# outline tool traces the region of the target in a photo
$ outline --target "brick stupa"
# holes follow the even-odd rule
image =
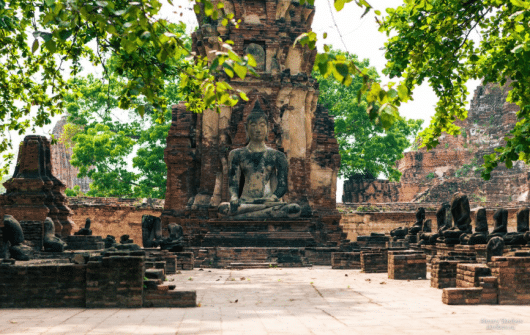
[[[3,184],[7,191],[4,197],[4,214],[12,215],[19,221],[37,221],[44,222],[46,217],[50,217],[54,222],[56,234],[66,236],[70,235],[75,225],[71,219],[72,212],[67,205],[67,200],[64,192],[66,187],[64,183],[52,175],[51,169],[50,142],[45,136],[28,135],[20,145],[18,159],[13,177]]]

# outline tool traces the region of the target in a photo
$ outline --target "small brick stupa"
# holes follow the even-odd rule
[[[52,175],[50,154],[51,142],[44,136],[28,135],[20,145],[16,168],[12,178],[5,182],[6,193],[4,197],[4,214],[12,215],[19,221],[37,221],[44,222],[47,216],[53,220],[56,234],[63,236],[70,235],[75,225],[71,218],[72,212],[67,205],[67,200],[64,192],[66,187],[64,183]]]

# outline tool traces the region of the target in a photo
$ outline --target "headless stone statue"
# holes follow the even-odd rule
[[[44,222],[44,231],[43,246],[45,252],[63,252],[65,248],[66,243],[59,238],[55,236],[55,229],[54,224],[51,218],[47,217]]]
[[[132,239],[131,240],[129,235],[125,234],[120,237],[120,244],[131,244],[135,242]]]
[[[105,249],[107,249],[113,247],[117,244],[115,237],[112,235],[107,235],[107,236],[104,240],[105,245]]]
[[[169,237],[165,239],[160,242],[160,246],[162,250],[168,250],[172,252],[181,252],[184,247],[183,234],[183,230],[181,226],[172,222],[168,227]]]
[[[517,232],[507,233],[504,237],[504,241],[506,245],[523,245],[527,243],[524,237],[525,233],[529,232],[529,208],[526,207],[521,209],[517,213]]]
[[[416,212],[415,217],[416,215],[416,222],[408,229],[408,233],[405,237],[405,241],[409,242],[410,243],[416,243],[418,242],[417,238],[417,234],[421,232],[422,232],[424,224],[425,216],[425,210],[423,207],[419,207]]]
[[[447,244],[456,244],[460,243],[460,236],[463,234],[472,234],[470,211],[469,201],[466,195],[462,193],[458,192],[453,195],[451,203],[451,214],[453,218],[454,226],[448,229],[443,232],[444,239],[443,241]]]
[[[408,236],[407,240],[412,243],[416,243],[415,235],[422,230],[425,217],[425,211],[423,207],[419,207],[416,212],[415,217],[416,215],[416,222],[410,227],[399,227],[395,229],[391,230],[390,234],[393,238],[394,241],[404,239]],[[411,240],[410,236],[414,236],[413,240]]]
[[[409,229],[409,234],[416,234],[421,231],[423,230],[423,226],[425,218],[425,210],[423,207],[419,207],[416,212],[415,217],[416,215],[416,221],[414,225],[410,228]]]
[[[433,234],[432,229],[432,221],[433,220],[429,219],[424,222],[422,231],[418,233],[417,238],[418,236],[418,241],[419,245],[428,245],[432,243],[428,242]]]
[[[120,250],[127,250],[131,251],[136,250],[140,250],[141,248],[139,245],[135,244],[133,240],[129,238],[129,235],[122,235],[120,238],[120,243],[113,246],[117,249]]]
[[[157,217],[149,215],[142,215],[142,240],[144,248],[149,248],[158,247],[162,239],[161,220]]]
[[[247,118],[246,127],[249,144],[243,148],[232,150],[229,154],[229,185],[230,203],[221,203],[219,207],[219,214],[225,215],[234,220],[278,218],[298,218],[301,211],[299,204],[287,204],[281,200],[287,191],[288,164],[285,154],[266,146],[265,141],[269,132],[267,118],[256,101],[254,108]]]
[[[494,236],[488,241],[487,246],[487,262],[491,262],[491,257],[496,256],[501,256],[503,255],[504,247],[504,241],[501,237],[497,236]]]
[[[487,217],[485,208],[482,207],[477,209],[476,219],[475,224],[475,233],[471,234],[466,233],[460,236],[460,240],[461,244],[467,245],[471,245],[486,244],[488,235],[488,228]]]
[[[422,232],[427,233],[432,233],[432,220],[430,219],[426,220],[425,221],[423,227]]]
[[[74,235],[89,236],[93,235],[92,234],[92,230],[90,229],[91,223],[91,222],[90,218],[86,218],[85,227],[74,233]]]
[[[9,215],[4,215],[4,226],[2,230],[4,250],[4,257],[6,257],[6,251],[9,251],[10,257],[16,260],[23,261],[29,261],[32,251],[32,249],[28,246],[23,244],[24,242],[24,236],[22,228],[20,224],[13,216]]]
[[[443,232],[451,227],[451,221],[450,206],[448,202],[443,202],[440,206],[436,213],[437,225],[436,231],[433,233],[425,232],[419,237],[423,241],[422,244],[432,245],[443,240]]]
[[[493,232],[488,236],[488,239],[490,239],[497,236],[503,238],[507,233],[507,229],[508,211],[502,208],[499,208],[494,214],[493,219],[494,217],[495,224]]]
[[[529,231],[524,234],[524,238],[528,245],[530,245],[530,231]]]

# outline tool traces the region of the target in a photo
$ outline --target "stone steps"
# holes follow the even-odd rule
[[[270,262],[258,263],[254,262],[252,263],[232,263],[231,262],[227,269],[258,269],[265,268],[278,267],[278,263],[274,262]]]

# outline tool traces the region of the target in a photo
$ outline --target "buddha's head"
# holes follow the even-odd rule
[[[245,125],[247,136],[247,141],[261,142],[265,141],[268,135],[269,126],[268,125],[267,115],[260,109],[259,101],[256,102],[252,111],[248,116]]]

